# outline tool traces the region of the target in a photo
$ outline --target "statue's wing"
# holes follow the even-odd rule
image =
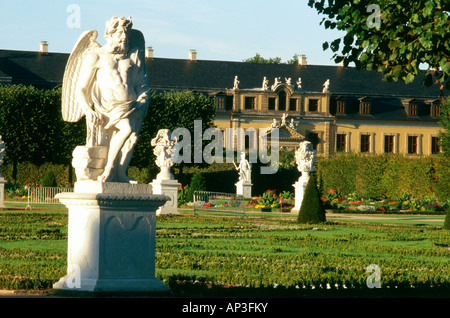
[[[130,47],[130,48],[137,47],[142,51],[142,54],[144,52],[145,48],[145,40],[143,35],[141,31],[134,29],[130,29],[128,36],[128,43]]]
[[[98,33],[94,29],[81,34],[67,62],[63,78],[62,93],[62,116],[64,121],[73,122],[79,121],[83,116],[83,112],[75,97],[76,87],[82,63],[85,57],[90,50],[101,46],[96,41]]]

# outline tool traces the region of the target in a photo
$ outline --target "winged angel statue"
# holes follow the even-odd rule
[[[86,148],[98,146],[107,146],[108,152],[105,165],[102,173],[96,177],[98,181],[107,182],[133,182],[127,176],[127,169],[144,119],[147,114],[150,94],[148,84],[144,53],[145,43],[143,34],[139,31],[132,28],[131,18],[113,17],[106,22],[105,35],[106,43],[103,47],[96,41],[98,33],[94,30],[84,32],[79,38],[68,60],[64,74],[62,92],[62,115],[64,120],[68,122],[77,122],[84,116],[86,117],[87,129]]]

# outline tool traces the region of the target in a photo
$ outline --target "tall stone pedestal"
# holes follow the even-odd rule
[[[75,185],[74,192],[57,194],[57,198],[68,207],[69,214],[67,274],[53,285],[53,289],[74,292],[160,292],[168,290],[167,286],[155,277],[155,256],[156,210],[166,202],[169,198],[163,195],[152,195],[151,186],[146,184],[110,183],[104,183],[93,181],[78,181]]]
[[[236,186],[236,193],[237,195],[241,195],[245,198],[251,198],[252,188],[252,183],[248,181],[241,181],[243,180],[239,181],[235,184]]]
[[[6,206],[4,204],[4,189],[6,181],[3,177],[0,176],[0,208],[5,208]]]
[[[303,172],[302,174],[306,174],[304,176],[302,175],[299,179],[293,186],[295,190],[295,205],[291,212],[298,213],[300,209],[303,199],[305,190],[310,177],[309,178],[309,174]]]
[[[178,188],[180,185],[177,180],[166,180],[154,179],[151,184],[153,189],[153,194],[162,194],[167,196],[171,199],[168,201],[156,211],[157,215],[164,214],[179,214],[177,206]]]

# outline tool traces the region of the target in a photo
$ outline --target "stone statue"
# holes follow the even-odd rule
[[[328,93],[329,91],[330,80],[328,78],[323,85],[323,91],[321,92],[325,93]]]
[[[269,89],[268,88],[268,82],[269,82],[267,78],[265,77],[264,77],[262,85],[262,89],[265,90]]]
[[[159,179],[172,179],[173,177],[171,173],[170,174],[170,169],[173,165],[173,160],[172,155],[173,151],[173,147],[177,142],[177,140],[171,140],[171,134],[169,129],[160,129],[158,132],[156,137],[151,140],[151,145],[155,147],[154,149],[154,153],[156,157],[155,163],[156,161],[157,166],[161,168],[161,172],[158,176]]]
[[[0,167],[3,163],[3,159],[5,150],[6,147],[5,146],[4,140],[3,142],[2,137],[0,134]],[[1,174],[0,172],[0,176],[1,178]]]
[[[234,79],[233,89],[238,89],[239,87],[239,83],[240,83],[238,79],[238,78],[237,74]]]
[[[273,90],[280,84],[281,84],[281,77],[276,77],[275,76],[274,83],[271,87],[272,91]]]
[[[275,128],[279,128],[279,124],[278,122],[274,117],[273,120],[271,124],[266,130],[266,132],[270,132],[271,130]]]
[[[283,114],[281,118],[281,126],[285,126],[286,124],[286,120],[288,116],[288,114],[284,113]]]
[[[313,148],[311,142],[307,141],[304,141],[299,144],[300,148],[295,151],[295,158],[298,170],[303,173],[309,175],[309,173],[315,171],[315,166],[314,166],[316,159],[316,152]]]
[[[240,157],[240,161],[239,166],[235,165],[237,164],[233,162],[235,166],[236,170],[240,171],[239,172],[239,181],[247,182],[251,182],[251,164],[246,160],[245,156],[245,152],[241,152]]]
[[[297,87],[298,89],[302,89],[302,82],[301,78],[298,78],[297,83],[296,81]]]
[[[150,96],[144,51],[145,45],[143,34],[139,31],[132,28],[131,18],[113,17],[106,23],[105,34],[106,44],[102,47],[96,41],[98,33],[94,30],[86,31],[81,35],[72,52],[67,63],[64,76],[62,94],[62,113],[64,121],[77,122],[85,115],[87,124],[86,148],[104,146],[106,154],[105,163],[96,179],[102,182],[133,182],[127,176],[126,172],[144,119],[147,114]],[[97,177],[89,175],[87,179]]]
[[[292,81],[291,78],[285,78],[286,84],[290,86],[292,85],[291,82]]]
[[[296,126],[295,128],[295,123],[293,118],[291,118],[291,120],[289,124],[289,127],[292,129],[297,130]]]

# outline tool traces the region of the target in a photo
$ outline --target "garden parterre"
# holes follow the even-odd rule
[[[299,290],[326,289],[367,289],[367,268],[371,263],[380,266],[382,288],[450,288],[449,260],[450,232],[442,229],[440,225],[432,226],[404,224],[389,224],[335,221],[319,225],[301,225],[286,217],[282,219],[276,213],[267,213],[262,217],[256,214],[248,217],[230,216],[193,216],[191,211],[186,211],[180,216],[159,216],[157,220],[156,275],[176,291],[187,282],[213,286],[240,286],[244,288],[263,288],[284,287]],[[62,209],[54,211],[0,211],[0,218],[0,270],[0,289],[47,289],[66,272],[67,212]]]

